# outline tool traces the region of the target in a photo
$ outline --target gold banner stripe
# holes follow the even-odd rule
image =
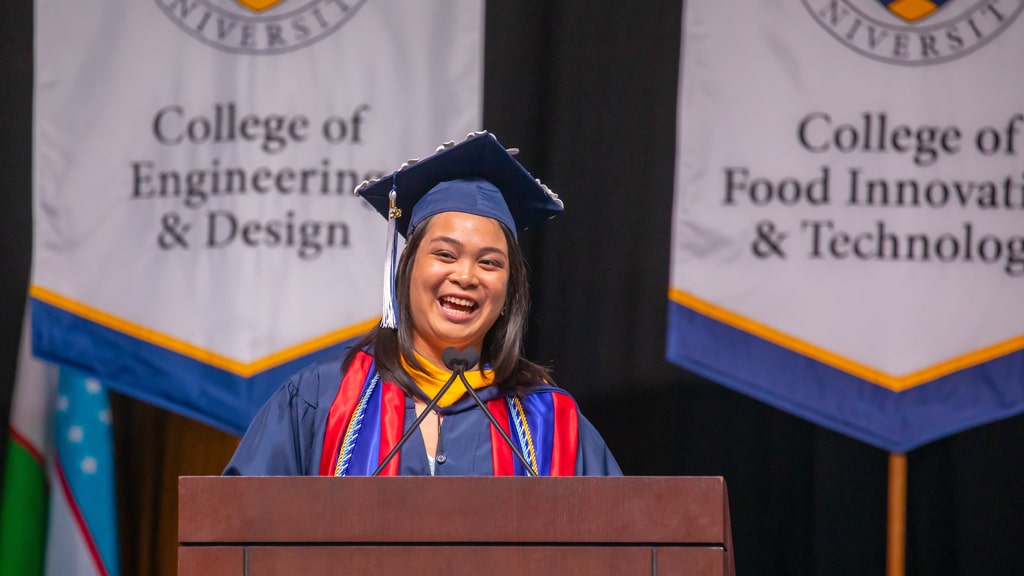
[[[974,366],[1024,348],[1024,334],[968,353],[915,372],[899,376],[890,374],[858,362],[725,309],[678,289],[670,288],[668,297],[676,303],[728,325],[766,340],[875,384],[896,392],[900,392],[931,381],[954,372]]]
[[[32,285],[29,290],[30,296],[58,308],[111,329],[242,377],[250,377],[271,368],[327,347],[350,339],[365,333],[379,322],[379,318],[375,318],[319,336],[313,339],[279,351],[249,363],[242,362],[216,353],[92,307],[37,285]]]

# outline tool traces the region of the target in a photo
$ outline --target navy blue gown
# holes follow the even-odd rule
[[[339,388],[342,376],[341,361],[339,357],[309,366],[291,378],[268,400],[257,414],[224,472],[225,475],[265,476],[318,475],[329,411]],[[443,415],[438,445],[447,458],[435,465],[434,476],[493,476],[490,422],[471,397],[467,395],[440,411]],[[597,430],[580,414],[578,418],[578,442],[576,474],[603,476],[623,474]],[[418,428],[400,450],[399,475],[431,475],[424,442]],[[406,396],[405,425],[410,425],[416,418],[413,398]],[[496,387],[490,386],[476,391],[484,402],[499,395]],[[548,393],[551,387],[541,386],[534,393]]]

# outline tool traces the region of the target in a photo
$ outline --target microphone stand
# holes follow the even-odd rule
[[[529,476],[537,477],[537,473],[525,457],[515,445],[507,434],[488,409],[475,391],[468,382],[462,370],[458,370],[458,374],[468,392],[489,420],[491,424],[498,432],[511,449],[513,453],[523,465]]]
[[[479,353],[476,349],[471,347],[462,352],[452,347],[444,349],[443,360],[446,366],[452,370],[452,375],[417,418],[407,429],[399,441],[391,450],[371,476],[378,476],[404,445],[430,412],[435,408],[440,399],[452,385],[456,378],[460,378],[468,392],[496,430],[523,466],[529,476],[537,477],[537,473],[528,461],[494,417],[469,383],[464,374],[465,370],[479,362]]]
[[[426,417],[436,406],[442,397],[447,391],[453,383],[462,373],[465,367],[460,363],[453,372],[451,376],[441,389],[431,400],[427,406],[407,429],[397,444],[391,450],[371,476],[378,476],[417,429]]]

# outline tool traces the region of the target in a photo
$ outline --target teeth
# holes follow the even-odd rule
[[[445,297],[441,300],[457,305],[467,307],[471,307],[475,304],[473,301],[455,297]]]

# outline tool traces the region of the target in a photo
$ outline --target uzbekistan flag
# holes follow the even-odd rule
[[[10,423],[7,464],[0,513],[0,574],[15,576],[67,575],[114,576],[119,574],[112,432],[108,394],[98,381],[78,372],[45,364],[31,357],[27,336],[23,335]]]

